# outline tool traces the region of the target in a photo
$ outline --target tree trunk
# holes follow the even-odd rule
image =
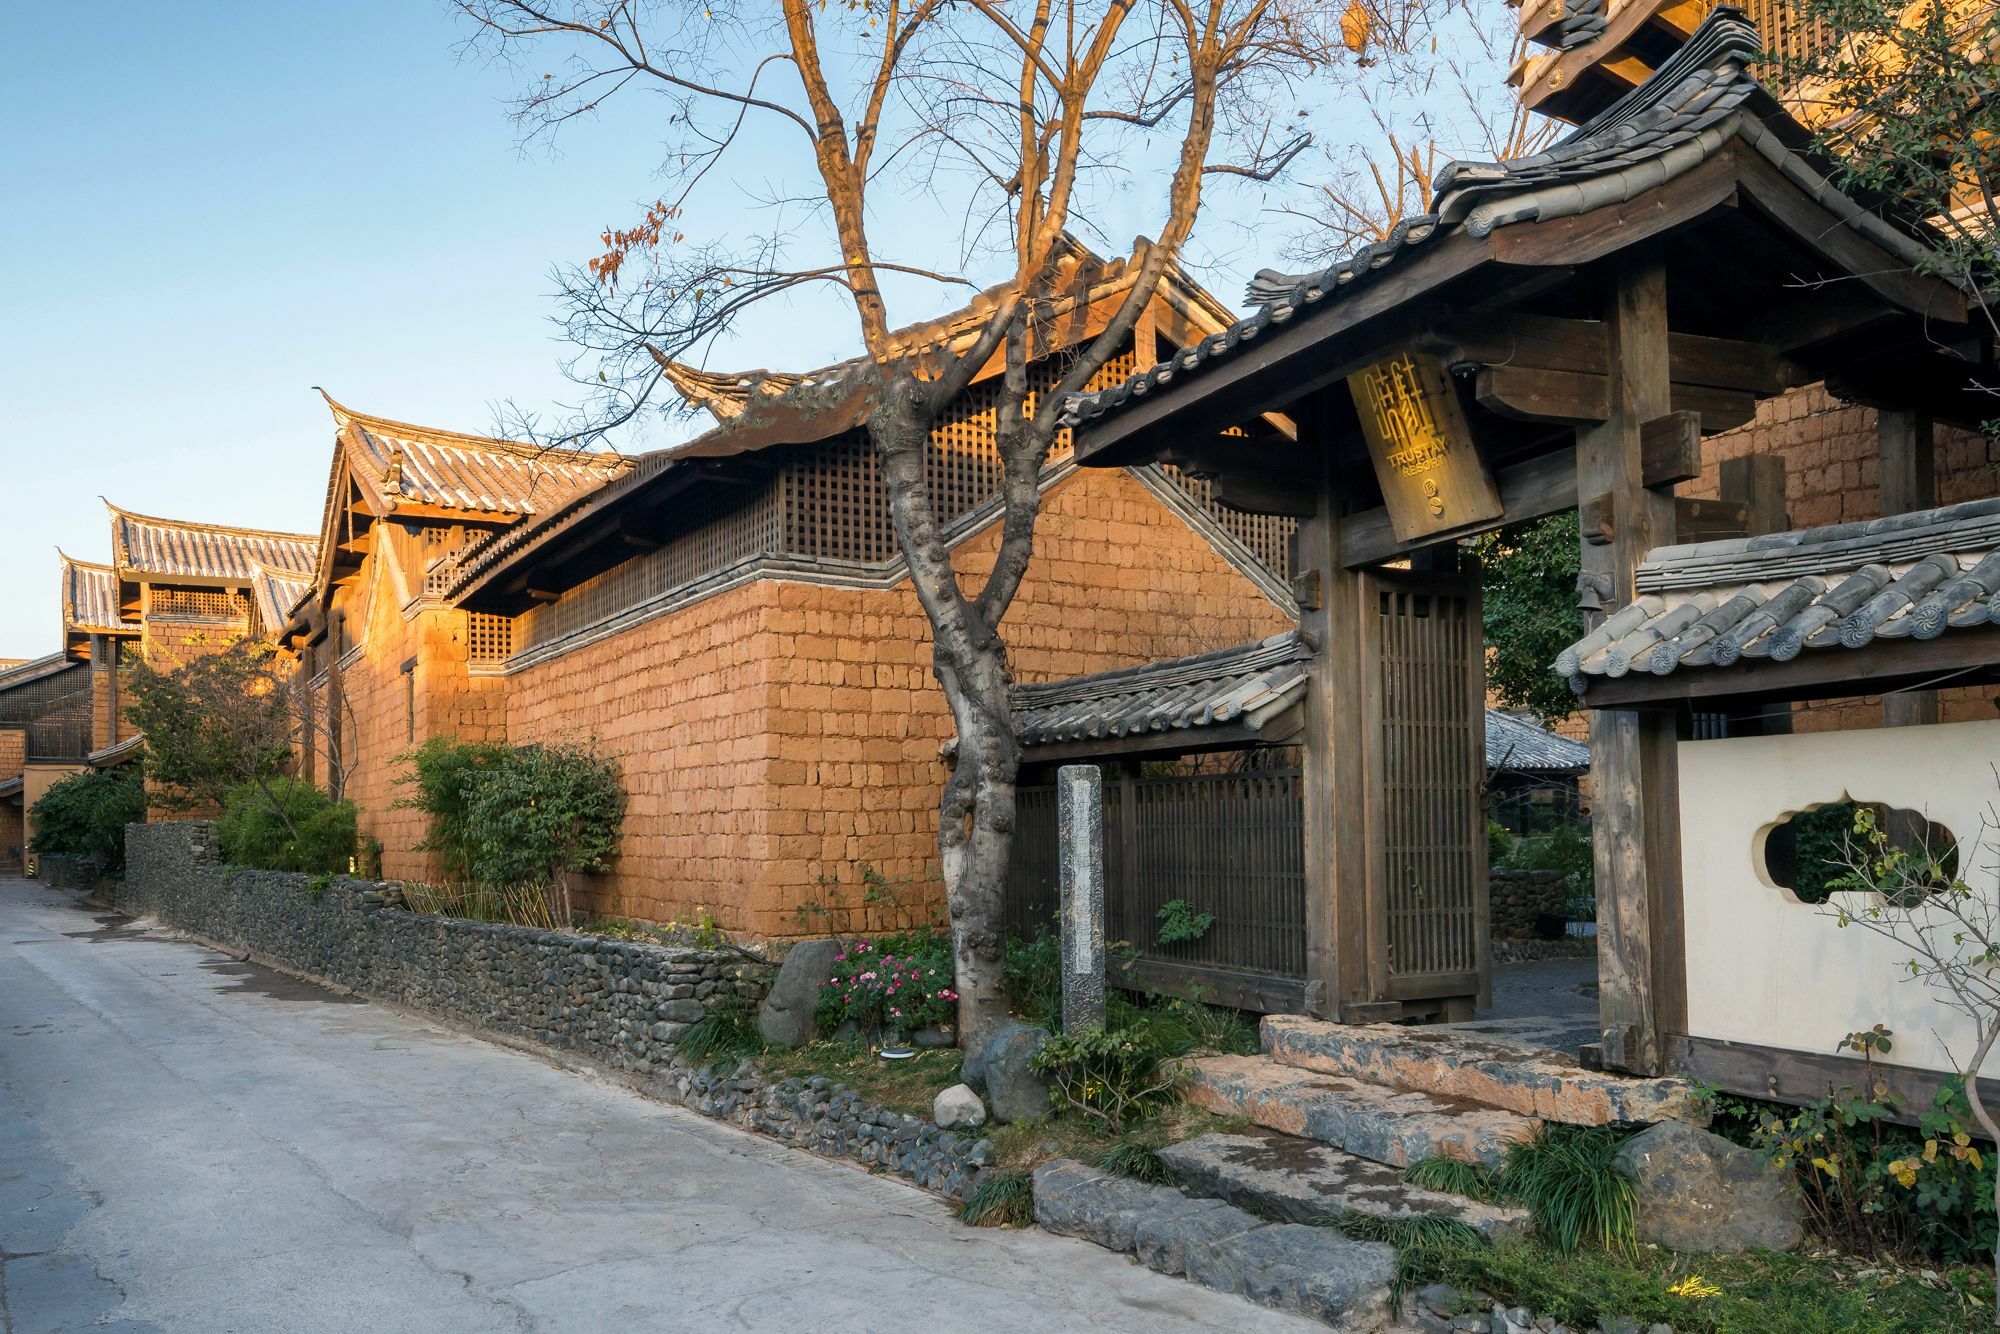
[[[906,371],[884,369],[868,428],[877,450],[898,543],[909,565],[912,584],[933,634],[933,671],[951,708],[958,744],[957,761],[940,798],[939,850],[953,940],[960,1045],[968,1048],[1006,1016],[1008,999],[1003,966],[1005,888],[1014,819],[1018,747],[1012,730],[1005,645],[963,593],[926,482],[925,462],[934,410],[924,384]]]

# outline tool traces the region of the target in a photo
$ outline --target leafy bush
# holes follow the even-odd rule
[[[466,813],[466,834],[475,849],[473,876],[484,883],[550,885],[566,874],[604,870],[616,854],[624,809],[624,794],[614,762],[586,742],[536,743],[509,749],[499,764],[472,783]]]
[[[291,704],[295,679],[286,660],[270,644],[244,639],[219,652],[200,654],[165,671],[134,658],[121,688],[130,701],[124,714],[146,739],[142,764],[155,783],[154,802],[175,809],[212,809],[222,805],[233,790],[245,783],[277,776],[290,764],[298,737],[297,720]]]
[[[1010,937],[1006,943],[1003,958],[1003,971],[1015,1012],[1030,1022],[1052,1029],[1060,1024],[1061,998],[1061,971],[1060,942],[1057,932],[1045,927],[1027,937]]]
[[[418,810],[430,818],[428,834],[415,848],[437,854],[441,871],[447,880],[473,880],[478,849],[469,834],[468,819],[473,793],[478,782],[498,768],[506,758],[508,747],[498,742],[463,742],[452,736],[431,737],[415,749],[396,758],[409,769],[395,781],[414,790],[394,804],[397,808]]]
[[[616,854],[624,810],[624,794],[614,762],[587,742],[550,742],[511,747],[496,743],[434,738],[400,758],[411,768],[399,781],[415,790],[398,804],[427,814],[430,828],[419,849],[437,852],[448,880],[470,880],[484,887],[527,887],[546,893],[559,924],[571,917],[562,879],[569,874],[603,870]]]
[[[147,804],[142,782],[127,768],[84,770],[54,782],[29,811],[37,829],[28,847],[38,853],[89,856],[101,858],[109,870],[123,868],[125,824],[144,820]]]
[[[1794,1170],[1808,1218],[1815,1231],[1843,1249],[1859,1254],[1913,1254],[1951,1263],[1988,1261],[2000,1236],[1994,1205],[1995,1156],[1973,1140],[1971,1112],[1961,1076],[1948,1080],[1911,1127],[1891,1120],[1908,1115],[1905,1100],[1871,1074],[1867,1062],[1892,1049],[1892,1034],[1879,1026],[1843,1041],[1865,1057],[1860,1087],[1847,1086],[1802,1107],[1710,1096],[1716,1130],[1762,1151],[1770,1160]]]
[[[350,801],[334,801],[316,787],[302,780],[280,777],[264,783],[246,783],[227,792],[216,831],[223,855],[232,862],[261,869],[336,874],[346,874],[356,850],[356,809]]]
[[[865,1032],[886,1028],[905,1031],[950,1023],[955,1014],[954,967],[949,938],[926,928],[909,934],[857,941],[836,954],[834,970],[815,1003],[815,1016],[824,1030],[850,1020]]]
[[[1578,702],[1565,681],[1548,668],[1558,653],[1584,634],[1583,615],[1577,608],[1576,585],[1581,551],[1577,515],[1574,510],[1486,533],[1472,540],[1482,571],[1484,632],[1488,648],[1487,681],[1505,707],[1531,709],[1546,726],[1558,723],[1574,714]]]
[[[1122,1134],[1128,1126],[1156,1113],[1174,1100],[1183,1074],[1165,1053],[1149,1021],[1141,1019],[1127,1026],[1112,1029],[1088,1028],[1075,1033],[1052,1033],[1033,1057],[1032,1069],[1049,1077],[1052,1103],[1058,1108],[1074,1108],[1115,1134]]]
[[[1212,912],[1197,912],[1186,900],[1177,898],[1167,902],[1158,911],[1157,943],[1164,945],[1197,941],[1204,937],[1214,924],[1215,917]]]

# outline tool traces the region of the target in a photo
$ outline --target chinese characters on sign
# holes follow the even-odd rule
[[[1443,363],[1435,358],[1404,351],[1348,376],[1348,383],[1397,540],[1410,541],[1483,523],[1500,515],[1503,509],[1495,485],[1473,446],[1464,413]]]

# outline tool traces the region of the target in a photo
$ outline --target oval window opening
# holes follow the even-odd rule
[[[1957,839],[1949,829],[1913,811],[1878,802],[1844,802],[1821,804],[1792,814],[1769,831],[1763,847],[1764,868],[1770,879],[1806,904],[1822,904],[1837,890],[1879,889],[1904,906],[1912,906],[1952,883],[1958,875]],[[1906,854],[1900,872],[1884,877],[1881,870],[1887,852],[1892,849]],[[1865,811],[1871,818],[1858,833],[1855,819]]]

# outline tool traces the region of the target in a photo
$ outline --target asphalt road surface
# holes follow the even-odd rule
[[[852,1166],[822,1160],[378,1005],[353,1001],[85,907],[72,896],[19,880],[0,880],[0,1324],[7,1331],[424,1331],[1154,1331],[1319,1329],[1144,1269],[1094,1246],[1038,1232],[966,1229],[934,1197]]]

